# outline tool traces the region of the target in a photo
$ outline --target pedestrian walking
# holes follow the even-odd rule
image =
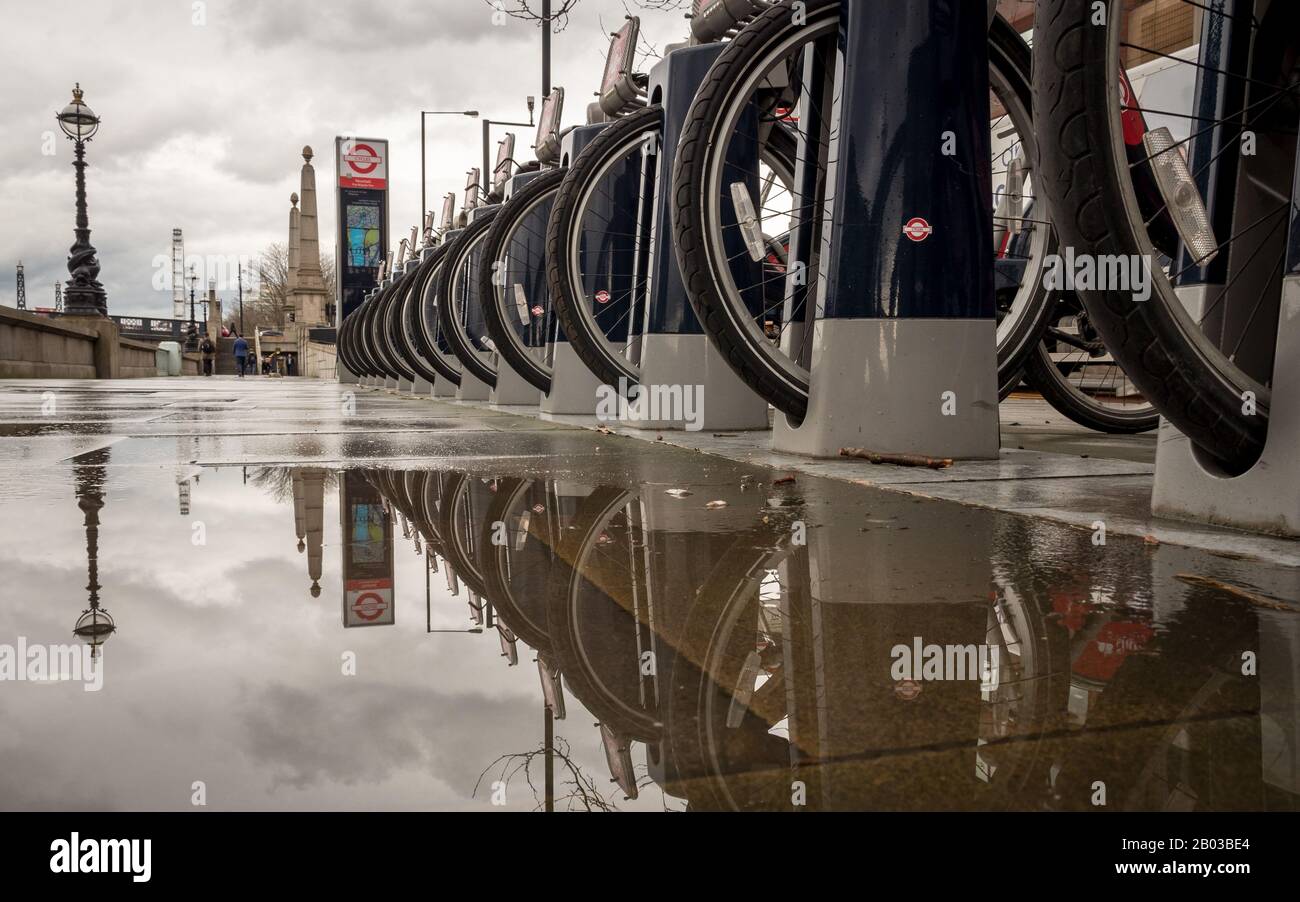
[[[237,332],[233,332],[235,339],[233,347],[237,370],[239,377],[242,378],[245,374],[245,370],[248,354],[248,342]]]
[[[216,347],[210,336],[205,335],[200,345],[200,349],[202,354],[203,368],[203,376],[209,376],[213,375]]]

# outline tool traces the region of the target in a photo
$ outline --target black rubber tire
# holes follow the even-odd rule
[[[408,308],[407,314],[411,319],[410,325],[414,332],[416,346],[426,361],[440,377],[459,387],[461,373],[449,365],[426,330],[424,312],[436,292],[438,269],[451,244],[443,243],[436,248],[434,254],[423,263],[417,277],[420,281],[416,289],[419,295]]]
[[[402,363],[418,378],[431,382],[436,378],[437,373],[431,368],[420,354],[409,331],[406,313],[407,307],[413,304],[412,296],[419,287],[419,267],[414,267],[406,275],[390,303],[388,318],[389,328],[394,336],[394,345]]]
[[[406,352],[407,364],[419,375],[431,384],[443,374],[424,349],[422,331],[419,316],[423,300],[424,287],[429,274],[441,256],[442,248],[438,247],[411,272],[409,286],[401,301],[398,319],[403,338],[402,346]]]
[[[439,319],[443,333],[454,354],[460,361],[464,369],[490,387],[496,387],[497,371],[481,357],[478,349],[474,348],[448,301],[450,295],[455,271],[466,262],[465,257],[486,235],[499,212],[498,208],[481,210],[472,223],[462,230],[450,245],[437,278],[437,289]]]
[[[647,107],[610,124],[587,145],[569,167],[558,190],[548,225],[546,248],[548,285],[552,304],[565,336],[577,355],[604,385],[618,385],[621,377],[630,385],[638,383],[637,373],[614,359],[603,334],[574,310],[574,305],[587,302],[584,298],[573,298],[568,289],[576,274],[570,272],[567,250],[575,227],[576,206],[587,181],[607,161],[607,157],[632,135],[649,131],[662,131],[663,123],[662,108],[656,105]]]
[[[374,322],[375,315],[386,289],[377,292],[368,304],[363,322],[363,336],[369,356],[378,371],[376,375],[380,378],[387,379],[394,378],[388,367],[380,349],[376,346]]]
[[[493,262],[500,260],[506,241],[514,234],[521,212],[531,209],[540,197],[557,192],[564,177],[564,170],[551,170],[541,174],[512,196],[495,218],[484,244],[484,250],[479,275],[479,297],[485,299],[483,313],[487,329],[500,357],[525,380],[544,393],[550,394],[552,374],[550,368],[543,365],[520,347],[514,324],[508,314],[496,301]]]
[[[808,386],[768,364],[768,351],[760,350],[736,322],[713,281],[705,237],[708,222],[703,208],[705,171],[715,139],[712,134],[724,114],[729,86],[741,78],[792,26],[788,10],[777,5],[757,17],[728,44],[710,70],[693,103],[678,146],[673,175],[672,206],[674,245],[690,302],[713,343],[737,375],[766,401],[798,422],[805,418],[808,400]],[[1036,297],[1029,300],[1030,311],[998,350],[1000,397],[1005,397],[1017,385],[1024,366],[1048,326],[1051,309],[1046,291],[1039,286]],[[1031,107],[1030,73],[1033,55],[1026,41],[1000,16],[995,17],[989,33],[990,63],[1004,73],[1028,111]],[[810,0],[805,21],[799,28],[817,27],[839,17],[840,0]],[[1054,253],[1055,239],[1050,235],[1043,254]]]
[[[394,312],[394,308],[403,294],[408,283],[405,277],[399,277],[390,288],[388,294],[382,301],[376,315],[376,334],[383,345],[383,349],[393,369],[403,381],[414,382],[414,374],[407,366],[401,351]]]
[[[1144,411],[1137,415],[1108,410],[1096,405],[1089,404],[1067,386],[1059,369],[1052,360],[1045,344],[1040,342],[1027,364],[1023,375],[1030,384],[1052,407],[1075,423],[1100,432],[1115,434],[1134,434],[1149,431],[1159,425],[1159,414]]]
[[[1063,245],[1072,246],[1078,255],[1142,255],[1150,252],[1146,237],[1137,235],[1128,216],[1123,182],[1129,170],[1119,171],[1110,116],[1109,29],[1092,25],[1093,0],[1038,0],[1035,19],[1033,96],[1040,151],[1039,191],[1047,197]],[[1246,471],[1260,455],[1267,434],[1270,394],[1227,361],[1181,310],[1163,278],[1156,277],[1150,301],[1134,304],[1131,294],[1114,291],[1079,291],[1091,321],[1112,355],[1142,393],[1176,427],[1232,474]],[[1243,393],[1255,391],[1256,415],[1243,415]],[[1120,22],[1118,0],[1110,0],[1108,22]]]

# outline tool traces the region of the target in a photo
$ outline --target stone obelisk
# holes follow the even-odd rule
[[[303,148],[304,163],[301,173],[301,210],[299,228],[299,243],[298,266],[292,297],[298,321],[306,325],[327,325],[325,310],[328,299],[320,262],[320,253],[315,175],[311,162],[313,155],[312,149],[308,146]]]

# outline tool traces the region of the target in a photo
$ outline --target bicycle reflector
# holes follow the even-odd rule
[[[1218,245],[1202,198],[1185,159],[1168,128],[1162,127],[1145,132],[1143,143],[1158,187],[1176,229],[1194,260],[1199,265],[1207,264],[1217,256]]]
[[[1023,158],[1017,157],[1010,162],[1007,169],[1006,198],[1007,227],[1012,234],[1019,235],[1023,229],[1024,207],[1024,192],[1026,172]]]
[[[748,251],[753,261],[758,262],[764,260],[767,254],[767,244],[748,187],[743,181],[736,181],[731,184],[731,194],[739,226]]]

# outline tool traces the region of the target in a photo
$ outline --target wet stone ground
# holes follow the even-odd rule
[[[108,383],[0,383],[0,649],[65,644],[92,600],[116,621],[97,661],[100,684],[0,679],[0,809],[190,809],[199,782],[210,810],[239,809],[868,809],[1296,809],[1300,614],[1295,567],[1115,534],[1099,546],[1090,531],[1043,519],[799,474],[568,425],[324,383],[291,380],[175,379]]]

